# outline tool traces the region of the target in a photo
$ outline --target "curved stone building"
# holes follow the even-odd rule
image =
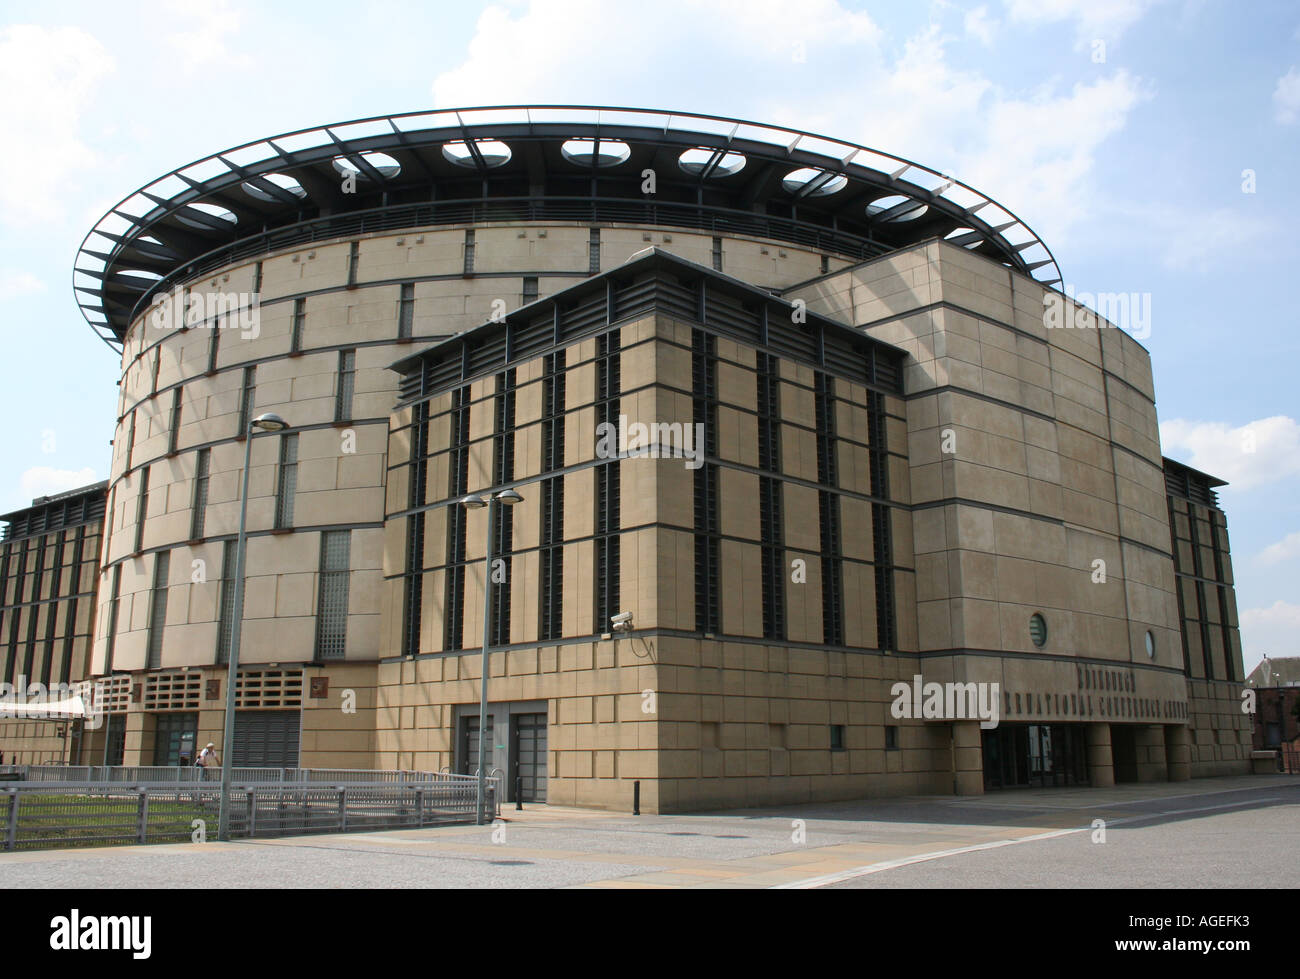
[[[1147,352],[1133,338],[1065,300],[1052,253],[1013,213],[948,176],[861,146],[741,121],[620,109],[519,107],[385,117],[278,136],[194,162],[141,189],[112,210],[83,243],[73,284],[88,321],[123,360],[91,662],[110,719],[85,740],[90,761],[172,764],[221,733],[242,467],[249,419],[276,411],[291,428],[254,436],[249,477],[247,577],[234,761],[247,764],[473,770],[488,522],[461,498],[511,486],[525,498],[493,527],[491,762],[525,798],[626,809],[639,781],[643,807],[658,809],[1134,778],[1245,770],[1249,719],[1232,714],[1242,670],[1229,571],[1212,615],[1219,644],[1192,668],[1169,528],[1181,513],[1167,493]],[[1001,724],[920,709],[929,681],[993,691]],[[901,714],[895,685],[917,678],[916,716]],[[652,433],[639,444],[600,437],[640,423]],[[1070,328],[1053,329],[1044,300],[1066,304]],[[631,631],[610,633],[609,616],[630,611]]]

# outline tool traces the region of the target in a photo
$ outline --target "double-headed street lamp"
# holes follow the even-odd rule
[[[469,509],[488,508],[488,521],[485,564],[484,617],[482,654],[478,757],[477,809],[476,824],[485,824],[487,722],[490,628],[491,624],[492,550],[494,527],[495,503],[512,506],[522,501],[522,496],[510,488],[487,496],[469,495],[461,500],[459,504]]]
[[[242,628],[246,547],[246,521],[252,441],[258,429],[270,433],[279,432],[289,427],[289,423],[277,414],[265,413],[252,419],[244,433],[246,444],[236,556],[231,636],[228,657],[227,689],[223,739],[218,827],[218,839],[226,842],[229,838],[229,796],[231,775],[233,764],[233,747],[236,694],[236,680]]]

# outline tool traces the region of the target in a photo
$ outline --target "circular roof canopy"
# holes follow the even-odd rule
[[[513,106],[471,108],[375,117],[289,133],[245,144],[176,169],[126,197],[98,222],[80,245],[73,271],[74,295],[92,329],[117,350],[128,326],[156,293],[209,271],[271,251],[338,237],[442,224],[541,220],[662,225],[777,239],[851,258],[866,259],[933,238],[945,238],[1052,286],[1061,282],[1060,272],[1048,247],[1013,213],[957,180],[903,158],[827,137],[730,118],[628,108],[580,106]],[[647,171],[654,173],[654,194],[646,193]]]

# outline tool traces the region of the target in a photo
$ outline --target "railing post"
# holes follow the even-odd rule
[[[248,837],[251,838],[255,835],[255,818],[256,814],[255,799],[255,787],[250,787],[247,793],[248,807],[247,825]]]
[[[415,792],[416,807],[418,815],[417,824],[418,827],[423,827],[424,823],[424,789],[416,787]]]
[[[11,788],[6,791],[9,798],[9,809],[6,833],[5,850],[12,851],[16,849],[20,796],[16,789]]]
[[[522,776],[517,775],[516,780],[515,791],[516,811],[522,811]]]
[[[148,789],[139,788],[138,807],[137,817],[138,821],[138,830],[137,834],[138,842],[142,845],[146,844],[147,838],[148,804]]]
[[[346,806],[347,792],[346,786],[339,787],[339,803],[340,827],[342,832],[347,832],[347,810]]]

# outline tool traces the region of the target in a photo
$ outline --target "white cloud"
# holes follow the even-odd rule
[[[987,7],[983,5],[966,13],[963,24],[967,34],[977,39],[986,46],[991,44],[999,22],[989,19]]]
[[[46,287],[45,283],[35,275],[25,271],[9,269],[0,269],[0,300],[8,300],[18,298],[22,296],[45,291]]]
[[[1272,416],[1235,427],[1223,422],[1204,422],[1175,419],[1160,423],[1160,435],[1164,453],[1194,468],[1225,480],[1236,490],[1247,490],[1300,474],[1300,423],[1287,416]]]
[[[1272,606],[1250,609],[1243,609],[1238,613],[1242,635],[1243,659],[1248,671],[1266,655],[1272,658],[1296,656],[1300,655],[1300,605],[1278,600]]]
[[[663,0],[650,16],[643,7],[583,0],[536,0],[512,7],[492,6],[482,13],[465,62],[434,79],[435,105],[591,102],[595,79],[599,103],[655,106],[668,101],[663,92],[696,92],[694,107],[839,137],[924,163],[1005,202],[1049,240],[1060,241],[1070,226],[1096,210],[1096,190],[1087,181],[1103,144],[1124,127],[1133,109],[1150,94],[1141,80],[1124,71],[1107,72],[1065,91],[1054,81],[1027,92],[1010,92],[979,71],[955,67],[946,57],[946,46],[992,28],[978,11],[966,19],[966,36],[945,35],[935,23],[904,39],[897,53],[868,15],[847,10],[834,0],[810,0],[792,18],[788,2],[731,0],[709,6],[690,0]],[[611,44],[613,37],[635,37],[635,44]],[[690,34],[678,34],[682,21],[693,24]]]
[[[1275,120],[1282,124],[1294,124],[1300,116],[1300,70],[1292,66],[1287,73],[1278,79],[1273,94]]]
[[[167,41],[179,59],[177,65],[190,74],[214,65],[229,69],[252,66],[252,60],[247,53],[233,50],[228,42],[230,36],[238,34],[244,15],[226,0],[212,0],[202,5],[196,5],[188,0],[172,0],[166,5],[169,19],[175,21],[191,20],[188,29],[177,31],[167,36]]]
[[[1258,560],[1264,564],[1277,564],[1300,556],[1300,532],[1295,532],[1287,535],[1280,540],[1264,549],[1258,556]]]
[[[864,44],[873,49],[882,33],[868,14],[846,10],[835,0],[804,0],[794,17],[786,0],[722,0],[708,4],[695,0],[666,0],[652,7],[595,0],[533,0],[524,7],[489,6],[480,16],[464,62],[436,77],[432,88],[435,107],[543,102],[630,104],[628,90],[637,90],[642,103],[654,107],[656,87],[667,72],[687,81],[693,72],[703,85],[714,67],[745,55],[766,66],[765,77],[778,77],[787,66],[818,61],[818,50]],[[742,87],[751,76],[734,75],[730,85]]]
[[[1181,208],[1152,216],[1153,224],[1147,227],[1160,228],[1157,236],[1164,246],[1163,262],[1167,268],[1203,272],[1216,260],[1220,260],[1224,254],[1239,251],[1245,246],[1274,232],[1273,223],[1267,218],[1222,207],[1207,211],[1197,211]]]
[[[34,499],[75,489],[96,482],[97,478],[95,470],[88,467],[78,470],[66,470],[43,466],[37,466],[24,471],[20,477],[20,489],[23,494]]]
[[[97,39],[77,27],[46,28],[33,25],[18,25],[0,28],[0,90],[7,94],[0,102],[0,129],[5,135],[7,149],[0,157],[0,210],[5,222],[21,228],[59,216],[69,195],[68,179],[74,174],[94,166],[98,155],[84,144],[79,133],[81,120],[100,80],[114,70],[114,60]]]
[[[1080,45],[1095,40],[1112,41],[1118,38],[1160,0],[1006,0],[1008,16],[1013,21],[1035,24],[1052,23],[1068,20],[1076,22],[1076,43]]]

